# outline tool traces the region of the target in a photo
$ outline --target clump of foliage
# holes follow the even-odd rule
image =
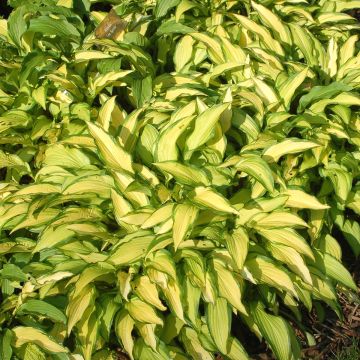
[[[297,324],[311,344],[311,331],[300,324],[303,310],[328,305],[341,317],[336,288],[355,294],[357,287],[342,262],[341,241],[347,241],[356,256],[360,254],[360,228],[357,218],[360,212],[360,122],[358,22],[346,12],[360,6],[360,1],[299,0],[267,1],[180,0],[108,1],[126,28],[113,39],[97,27],[107,15],[101,2],[92,0],[10,0],[13,10],[8,18],[0,20],[0,164],[2,180],[0,188],[1,266],[0,356],[2,360],[19,359],[99,360],[116,359],[112,351],[119,346],[133,359],[148,360],[188,359],[211,360],[219,353],[226,359],[249,359],[241,336],[249,331],[266,340],[278,360],[300,359],[300,345],[291,325]]]

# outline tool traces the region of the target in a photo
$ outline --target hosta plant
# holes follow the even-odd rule
[[[211,360],[220,353],[223,359],[248,360],[248,333],[265,340],[278,360],[300,359],[300,342],[294,331],[295,326],[310,345],[315,341],[302,319],[304,312],[328,307],[342,317],[336,290],[340,290],[355,298],[358,289],[342,262],[342,245],[350,246],[356,258],[360,253],[360,167],[360,54],[358,46],[359,23],[347,13],[360,5],[360,1],[297,0],[235,1],[213,0],[102,1],[90,0],[9,0],[13,10],[8,18],[0,19],[0,199],[0,282],[0,359],[116,360],[115,349],[120,348],[135,360]]]

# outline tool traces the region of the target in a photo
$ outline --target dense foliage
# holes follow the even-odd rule
[[[336,288],[354,296],[358,289],[342,262],[341,243],[348,243],[356,256],[360,255],[360,166],[360,54],[358,44],[359,23],[346,12],[360,6],[360,1],[298,0],[231,1],[217,0],[99,1],[87,0],[10,0],[11,15],[0,20],[0,200],[0,282],[0,359],[115,360],[114,349],[123,348],[132,359],[148,360],[189,359],[210,360],[220,353],[224,359],[248,359],[244,334],[251,332],[268,343],[278,360],[300,359],[300,343],[293,330],[294,324],[312,345],[312,333],[301,322],[302,312],[328,305],[341,317]]]

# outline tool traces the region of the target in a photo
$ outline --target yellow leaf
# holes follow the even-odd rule
[[[126,310],[128,311],[130,315],[134,320],[146,323],[153,324],[163,325],[163,321],[156,313],[156,312],[152,306],[139,299],[134,297],[128,302],[125,305]]]
[[[85,311],[95,299],[95,294],[96,290],[93,286],[87,285],[81,290],[80,294],[76,297],[70,297],[68,307],[67,305],[66,313],[68,317],[67,333],[70,334],[72,329],[76,323],[80,321]]]
[[[291,35],[289,30],[285,24],[281,21],[279,17],[270,10],[264,6],[256,3],[252,1],[251,3],[252,7],[256,10],[260,17],[260,20],[269,28],[271,28],[274,33],[277,34],[281,41],[288,45],[292,45]]]
[[[166,162],[156,163],[154,165],[164,172],[169,174],[175,178],[179,182],[186,185],[190,185],[194,186],[199,185],[208,185],[209,181],[207,177],[205,172],[198,168],[193,166],[188,165],[184,165],[180,163],[173,161],[164,161]]]
[[[161,131],[160,136],[157,142],[155,152],[157,161],[160,162],[174,160],[176,161],[178,158],[178,149],[177,142],[182,133],[186,131],[191,122],[194,120],[195,116],[187,116],[171,124],[163,130]]]
[[[172,216],[174,205],[173,203],[167,203],[161,207],[154,212],[152,214],[142,225],[141,228],[143,229],[147,229],[155,226],[167,220]]]
[[[242,313],[247,315],[247,312],[241,300],[241,289],[232,272],[226,269],[224,265],[218,260],[214,259],[213,263],[214,267],[214,276],[216,277],[218,286],[219,295],[227,300],[231,305]]]
[[[120,339],[124,348],[129,356],[130,356],[131,360],[134,360],[133,355],[134,341],[132,335],[133,328],[135,323],[131,316],[129,315],[127,311],[123,310],[122,310],[118,316],[115,326],[115,330],[118,338]]]
[[[221,195],[214,190],[210,188],[202,187],[197,187],[190,195],[190,200],[195,203],[206,208],[221,212],[229,213],[237,215],[238,211],[234,208],[231,205],[226,198]]]
[[[241,227],[237,227],[231,234],[225,234],[226,246],[232,258],[238,269],[238,271],[242,269],[248,252],[249,240],[248,235],[245,229]]]
[[[102,129],[96,125],[88,122],[89,131],[92,136],[95,140],[101,154],[105,162],[110,168],[112,170],[120,171],[125,170],[133,174],[132,162],[131,155],[124,150],[120,145],[116,143],[114,139]]]
[[[47,335],[41,331],[33,327],[20,326],[12,328],[15,338],[15,342],[14,344],[16,348],[20,348],[23,345],[27,343],[34,343],[47,352],[54,353],[67,353],[68,350],[53,340]]]
[[[249,270],[254,277],[256,279],[263,283],[267,284],[276,288],[279,288],[289,292],[297,298],[298,296],[291,279],[287,273],[279,267],[272,262],[272,260],[261,255],[256,255],[256,256],[246,261],[245,265]]]
[[[216,345],[220,351],[224,355],[228,353],[228,341],[230,333],[231,325],[231,311],[226,300],[223,298],[219,297],[214,304],[208,303],[206,309],[206,316],[208,323],[209,330]]]
[[[286,190],[285,194],[289,196],[287,200],[286,201],[285,206],[293,208],[305,209],[321,210],[330,208],[329,207],[329,206],[320,202],[316,197],[309,194],[301,190],[295,189],[290,189]]]
[[[263,154],[264,159],[270,162],[276,162],[284,155],[290,154],[294,154],[306,151],[306,150],[321,146],[321,145],[311,141],[296,139],[298,138],[288,138],[279,143],[271,146],[266,149]]]
[[[175,207],[174,213],[173,236],[175,251],[179,245],[186,237],[189,230],[193,224],[196,218],[199,209],[189,204],[180,204]]]
[[[195,120],[195,127],[193,131],[187,139],[186,144],[186,148],[188,152],[192,152],[212,138],[213,133],[215,125],[219,120],[222,113],[230,106],[228,102],[224,104],[216,105],[206,110],[199,115]]]
[[[267,229],[261,228],[263,229],[257,229],[257,232],[266,239],[271,242],[278,243],[288,246],[292,247],[298,252],[307,256],[311,259],[314,259],[314,256],[310,247],[303,237],[298,234],[294,229],[290,228],[281,228]]]
[[[272,243],[268,246],[273,256],[278,260],[286,264],[293,272],[297,274],[308,284],[312,285],[312,281],[309,270],[304,261],[298,252],[294,248],[286,246],[279,244]]]
[[[98,121],[99,123],[105,131],[108,131],[109,129],[110,124],[113,111],[114,111],[115,107],[116,96],[113,96],[106,101],[99,111]]]
[[[282,211],[274,211],[273,213],[267,214],[262,213],[253,217],[251,220],[252,224],[253,222],[257,228],[266,228],[299,227],[309,227],[305,221],[301,218],[293,213]]]
[[[117,266],[122,265],[127,265],[134,262],[138,260],[146,255],[146,251],[151,242],[154,238],[154,235],[149,235],[143,236],[136,237],[128,241],[123,243],[112,253],[108,259],[109,262]]]
[[[167,309],[166,308],[162,303],[159,298],[158,291],[156,285],[150,281],[149,277],[144,275],[134,280],[133,285],[133,289],[136,294],[143,300],[159,309],[160,311],[164,311]]]
[[[177,284],[177,280],[169,279],[169,280],[166,287],[162,288],[162,290],[167,301],[173,313],[181,320],[185,322],[182,304],[181,293],[181,291],[179,285]]]

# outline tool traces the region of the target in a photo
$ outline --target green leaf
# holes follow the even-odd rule
[[[156,5],[154,13],[156,17],[157,19],[166,15],[168,11],[176,6],[180,3],[180,0],[157,0],[156,3]]]
[[[1,272],[1,278],[6,279],[20,281],[27,281],[28,279],[27,275],[17,266],[13,264],[4,264],[2,269]]]
[[[170,21],[163,22],[159,28],[158,27],[157,34],[159,35],[170,34],[174,33],[181,34],[185,34],[193,32],[195,30],[188,26],[182,24],[173,20],[168,20]]]
[[[14,10],[10,15],[8,21],[8,29],[10,38],[14,41],[18,48],[22,49],[22,42],[21,40],[24,33],[26,32],[27,28],[27,24],[25,18],[24,18],[27,11],[27,9],[25,6],[21,6]]]
[[[141,107],[148,102],[149,102],[152,96],[152,76],[148,76],[142,79],[134,79],[132,83],[132,87],[133,95],[135,99],[137,107]]]
[[[47,16],[40,16],[40,17],[32,19],[29,26],[28,31],[36,32],[45,35],[54,35],[59,36],[63,39],[70,38],[68,39],[74,40],[78,42],[80,39],[80,34],[76,27],[69,22],[64,20],[51,18]]]
[[[54,306],[44,301],[40,300],[32,299],[28,300],[19,307],[16,313],[20,315],[25,314],[33,314],[47,317],[48,318],[55,322],[66,323],[67,321],[66,317],[63,312]]]
[[[11,360],[12,356],[12,348],[11,343],[13,338],[13,334],[10,329],[5,329],[0,335],[0,351],[1,359],[6,360]]]
[[[333,97],[343,92],[349,91],[353,90],[351,86],[340,82],[334,82],[330,84],[325,86],[316,86],[311,89],[307,94],[302,96],[299,101],[299,105],[297,111],[300,112],[304,111],[308,106],[310,104],[317,101],[324,99],[328,99]]]

